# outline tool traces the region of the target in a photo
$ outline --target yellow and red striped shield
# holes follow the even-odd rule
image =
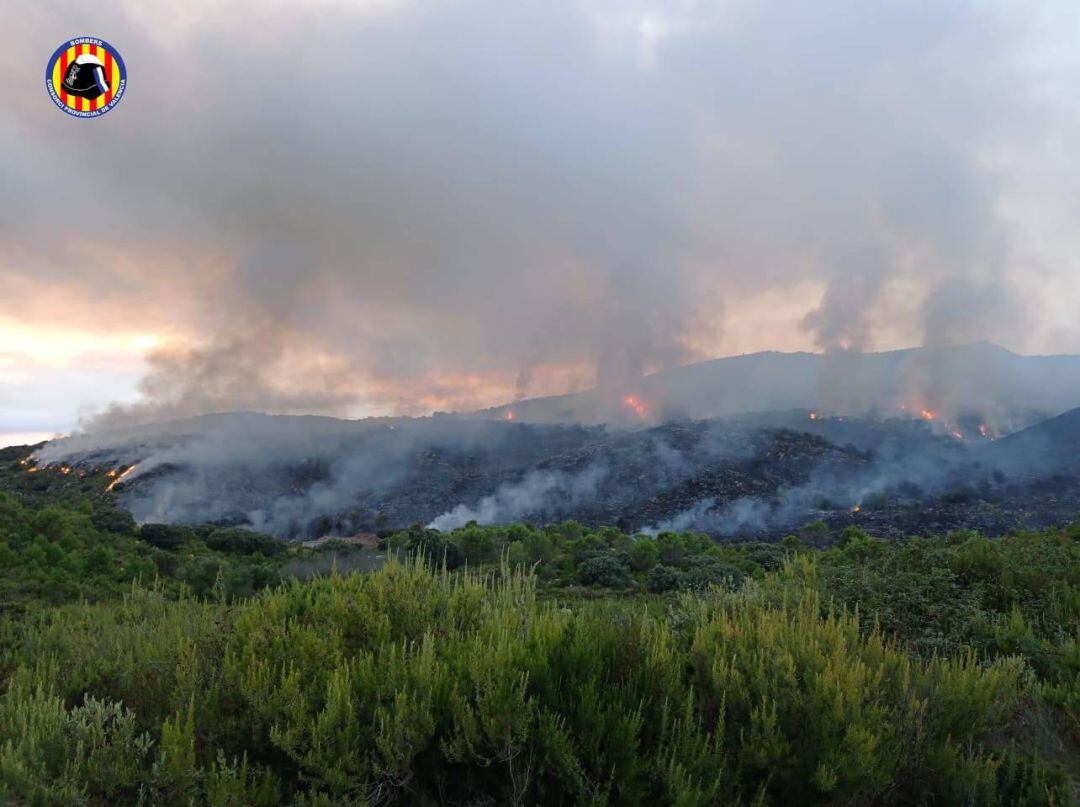
[[[105,41],[91,37],[78,37],[60,46],[50,60],[46,73],[46,83],[49,94],[55,104],[64,111],[76,117],[97,117],[112,109],[118,103],[126,88],[126,70],[123,60],[115,48]],[[81,56],[92,57],[94,66],[100,63],[106,89],[92,99],[69,91],[64,80],[70,68]]]

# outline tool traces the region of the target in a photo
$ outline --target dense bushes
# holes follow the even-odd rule
[[[630,565],[625,555],[608,552],[592,554],[585,558],[578,568],[578,575],[582,583],[589,585],[597,585],[614,588],[624,586],[630,577]]]
[[[245,530],[212,530],[204,542],[192,528],[150,523],[137,528],[130,516],[107,505],[96,507],[86,500],[76,504],[26,505],[12,495],[0,492],[0,613],[19,611],[36,605],[117,598],[137,581],[150,585],[159,577],[175,592],[183,583],[190,591],[206,597],[218,585],[228,597],[242,597],[279,580],[279,558],[286,548],[280,541]]]
[[[0,612],[9,612],[23,608],[32,603],[58,603],[82,598],[95,599],[101,596],[117,596],[136,579],[153,580],[156,570],[151,549],[141,544],[130,534],[100,532],[89,511],[60,505],[35,508],[25,507],[10,495],[0,493]]]
[[[1065,530],[1052,529],[1039,533],[1025,533],[989,540],[973,532],[960,532],[937,538],[917,538],[885,543],[856,530],[848,534],[840,546],[821,554],[815,567],[816,585],[827,595],[858,609],[889,633],[900,637],[912,651],[923,655],[961,652],[968,649],[995,656],[1022,654],[1043,680],[1072,686],[1080,677],[1080,536],[1075,525]]]
[[[654,538],[644,535],[632,536],[612,527],[589,529],[573,521],[540,527],[523,525],[481,526],[473,523],[447,534],[418,526],[391,536],[387,542],[390,549],[410,554],[418,551],[440,563],[444,557],[451,570],[465,562],[473,567],[496,564],[505,558],[512,566],[535,566],[540,577],[550,588],[576,584],[612,589],[643,588],[655,591],[704,589],[711,585],[736,585],[745,577],[763,574],[768,569],[778,569],[789,552],[782,546],[757,543],[723,546],[703,534],[663,532]],[[652,573],[658,567],[664,567],[660,572]],[[662,577],[665,586],[657,586]]]
[[[391,543],[438,556],[462,557],[475,567],[505,555],[512,565],[535,565],[544,590],[558,592],[575,585],[657,593],[704,590],[714,586],[736,588],[747,578],[760,579],[792,558],[809,553],[817,557],[814,580],[804,581],[826,598],[858,610],[867,626],[876,621],[887,633],[900,637],[911,650],[922,655],[974,651],[996,655],[1024,654],[1041,678],[1065,683],[1080,675],[1080,525],[989,540],[970,530],[937,537],[882,541],[853,526],[845,530],[831,548],[818,552],[793,535],[779,543],[720,544],[700,534],[663,532],[655,537],[631,536],[611,528],[587,529],[573,522],[540,527],[471,525],[447,534],[418,529],[395,536]],[[820,541],[822,524],[812,524],[800,531],[812,544]]]
[[[431,529],[415,529],[409,532],[396,534],[389,542],[389,549],[403,558],[410,557],[420,557],[430,564],[436,566],[445,565],[448,570],[458,569],[464,562],[464,554],[458,543],[450,540],[441,532]]]
[[[784,573],[739,589],[674,599],[663,616],[601,600],[570,609],[537,597],[533,580],[505,569],[480,576],[394,563],[370,575],[292,584],[235,606],[191,600],[169,601],[156,591],[136,590],[124,603],[63,607],[8,626],[2,663],[7,683],[0,699],[0,776],[10,800],[47,803],[152,801],[178,804],[375,803],[710,804],[741,803],[1067,803],[1069,785],[1062,772],[1008,741],[1034,692],[1023,660],[1013,657],[986,664],[971,654],[918,660],[852,616],[830,613],[808,582],[819,572],[808,558]]]
[[[141,526],[139,530],[139,537],[147,543],[161,549],[177,549],[195,538],[195,532],[189,527],[177,525],[154,523],[148,523]]]
[[[249,555],[260,553],[268,557],[279,555],[285,552],[287,548],[286,544],[279,539],[246,529],[233,527],[212,530],[206,539],[206,545],[211,549],[221,552],[244,555]]]
[[[358,803],[549,804],[1071,804],[1080,765],[1080,525],[989,540],[971,532],[885,543],[855,528],[824,552],[825,525],[810,525],[779,544],[720,545],[704,535],[663,532],[654,538],[576,524],[469,526],[449,534],[418,527],[387,537],[384,554],[340,545],[324,556],[236,528],[136,525],[107,500],[78,499],[79,479],[57,479],[62,501],[0,494],[0,803],[326,804]],[[333,576],[332,568],[378,566],[385,554],[401,560],[369,575]],[[322,578],[280,583],[301,568]]]

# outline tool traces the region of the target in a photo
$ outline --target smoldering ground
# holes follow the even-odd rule
[[[1034,471],[1050,471],[1027,450],[1035,436],[1019,441],[1026,450],[987,452],[995,443],[988,437],[961,441],[937,424],[912,419],[824,418],[814,421],[799,411],[707,420],[679,420],[639,429],[531,424],[453,417],[367,421],[237,415],[198,418],[161,428],[135,430],[128,440],[94,444],[92,437],[47,445],[38,455],[38,462],[62,460],[76,466],[133,468],[118,488],[119,500],[141,521],[238,523],[288,538],[400,528],[417,523],[450,530],[474,520],[487,525],[522,520],[545,522],[573,518],[589,524],[616,524],[630,530],[692,529],[718,535],[771,535],[829,512],[846,512],[875,498],[897,497],[920,502],[931,501],[960,485],[972,486],[990,479],[1021,480]],[[1080,493],[1078,484],[1061,501]]]
[[[285,537],[430,522],[449,528],[473,519],[492,524],[524,517],[565,517],[585,513],[589,520],[601,520],[647,490],[659,490],[691,475],[704,464],[751,453],[755,449],[745,433],[698,424],[673,424],[653,430],[631,431],[569,425],[551,426],[456,418],[354,422],[245,415],[198,418],[159,428],[134,430],[127,440],[114,434],[103,443],[90,436],[47,445],[36,457],[42,463],[58,461],[96,467],[134,467],[119,489],[122,503],[141,521],[241,523]]]
[[[848,374],[835,376],[840,356],[764,354],[701,364],[653,377],[614,424],[584,425],[572,422],[604,414],[586,405],[605,400],[601,394],[517,402],[504,408],[465,415],[344,421],[325,417],[274,417],[252,413],[216,415],[77,436],[49,443],[37,453],[37,460],[127,470],[116,483],[123,503],[141,521],[238,523],[290,538],[424,524],[448,530],[474,520],[484,523],[570,518],[654,531],[678,526],[722,534],[761,534],[787,528],[819,510],[851,510],[869,498],[898,493],[915,502],[986,477],[990,468],[1007,476],[1054,472],[1039,445],[1076,443],[1072,433],[1043,434],[1039,427],[1023,432],[1023,454],[1005,451],[1011,438],[992,457],[982,449],[1016,428],[1080,403],[1080,360],[1073,357],[1024,358],[987,344],[964,347],[880,354],[846,354]],[[862,410],[843,414],[821,408],[841,401]],[[825,400],[814,397],[827,381],[830,394]],[[952,386],[933,386],[951,372]],[[672,410],[697,416],[671,417]]]

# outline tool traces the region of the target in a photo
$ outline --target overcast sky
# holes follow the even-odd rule
[[[0,155],[0,443],[95,423],[241,408],[354,416],[468,408],[601,384],[623,385],[642,372],[702,358],[760,350],[874,349],[988,339],[1020,352],[1080,352],[1080,7],[1073,3],[656,2],[438,2],[38,0],[1,4],[8,51]],[[53,107],[41,81],[48,58],[61,42],[74,35],[100,36],[118,48],[128,65],[128,92],[116,109],[100,119],[78,121]]]

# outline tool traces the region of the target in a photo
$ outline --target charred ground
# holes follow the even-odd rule
[[[419,523],[449,529],[477,519],[480,523],[574,519],[589,525],[613,524],[628,530],[690,529],[730,538],[777,538],[804,524],[822,520],[833,534],[852,523],[884,536],[973,528],[992,533],[1068,522],[1080,511],[1080,470],[1075,462],[1080,413],[1073,412],[996,441],[978,435],[962,440],[936,424],[909,418],[810,418],[805,410],[727,418],[673,421],[646,428],[631,429],[438,418],[410,421],[296,423],[297,419],[248,415],[216,416],[208,423],[197,419],[169,432],[66,455],[32,474],[28,448],[4,451],[8,472],[25,474],[27,485],[99,485],[142,521],[247,525],[288,538],[389,530]],[[135,470],[117,483],[117,476],[132,466]]]

